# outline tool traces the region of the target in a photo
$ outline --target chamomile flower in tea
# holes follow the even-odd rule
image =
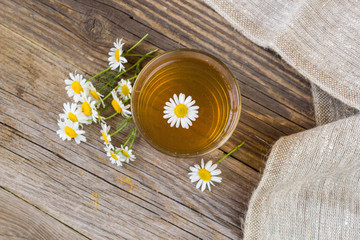
[[[69,73],[70,79],[66,79],[65,82],[66,85],[65,90],[66,90],[69,97],[74,99],[75,102],[79,102],[81,99],[81,94],[87,91],[88,91],[88,84],[90,83],[87,83],[85,78],[80,74],[76,74],[75,77],[73,73]]]
[[[131,114],[132,113],[128,110],[130,107],[130,105],[124,105],[122,101],[121,102],[117,95],[115,89],[114,91],[113,89],[112,94],[113,99],[111,103],[114,109],[117,113],[122,115],[123,117],[128,118]]]
[[[133,154],[131,149],[128,148],[128,146],[123,147],[122,145],[120,149],[120,153],[123,159],[126,163],[129,163],[129,161],[134,161],[136,158],[134,154]]]
[[[119,71],[121,71],[125,70],[125,66],[124,68],[123,63],[127,63],[127,59],[125,57],[121,56],[123,52],[123,47],[124,43],[122,43],[122,39],[117,39],[114,43],[115,48],[111,48],[109,53],[110,57],[108,58],[109,64],[109,65],[111,68],[111,70],[115,70],[115,69],[119,68]]]
[[[190,167],[191,172],[189,173],[191,182],[195,182],[198,181],[196,187],[196,188],[200,188],[201,186],[201,191],[205,191],[206,185],[208,188],[210,192],[212,190],[211,189],[210,185],[214,185],[213,182],[221,182],[222,178],[216,175],[222,174],[220,169],[215,169],[217,168],[217,164],[212,164],[212,161],[208,161],[205,166],[202,158],[201,163],[201,167],[197,164],[193,166]]]
[[[168,119],[168,122],[172,128],[175,125],[177,129],[181,124],[181,127],[187,129],[191,126],[192,126],[192,121],[195,121],[198,116],[198,112],[199,106],[194,106],[196,100],[192,100],[192,99],[191,95],[186,98],[185,99],[185,94],[181,93],[180,93],[178,97],[175,93],[172,98],[171,99],[170,97],[169,102],[166,102],[164,108],[165,110],[163,111],[164,115],[164,119]]]
[[[59,130],[57,130],[57,133],[63,141],[68,140],[74,139],[77,144],[78,144],[81,142],[86,142],[86,137],[82,135],[85,134],[85,131],[79,129],[79,123],[77,122],[72,122],[71,120],[67,120],[65,121],[58,121]]]
[[[126,99],[130,98],[131,93],[132,91],[132,87],[130,81],[127,81],[123,79],[120,80],[118,84],[119,84],[118,93],[119,91],[119,93],[122,98],[122,99],[126,100]]]
[[[73,122],[86,123],[87,119],[87,117],[83,114],[81,109],[81,105],[74,103],[69,103],[69,102],[63,104],[64,108],[64,113],[60,114],[59,115],[60,119],[64,121],[67,120],[67,119],[72,121]]]

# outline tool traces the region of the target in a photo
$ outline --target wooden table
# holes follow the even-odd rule
[[[164,1],[144,0],[140,1],[70,0],[36,1],[6,0],[0,2],[1,80],[0,127],[0,238],[53,239],[242,239],[242,220],[245,215],[250,196],[260,180],[271,145],[280,137],[311,128],[315,125],[310,86],[308,82],[272,52],[258,47],[239,33],[223,18],[201,1],[179,0]],[[62,111],[62,104],[69,100],[66,94],[64,80],[69,72],[78,71],[88,78],[107,67],[107,54],[115,39],[123,36],[128,48],[148,32],[149,37],[134,51],[141,54],[159,47],[161,52],[178,48],[193,48],[203,50],[220,58],[232,71],[237,79],[242,92],[242,116],[234,134],[228,142],[219,149],[205,156],[206,160],[217,160],[242,141],[246,140],[246,145],[221,164],[223,182],[214,187],[212,192],[201,192],[190,183],[187,175],[189,167],[199,162],[201,158],[187,159],[177,159],[162,154],[154,150],[140,137],[136,139],[134,147],[137,157],[136,161],[123,167],[112,165],[103,151],[99,124],[86,127],[88,142],[78,145],[73,142],[64,142],[56,135],[58,114]],[[126,136],[120,134],[115,137],[119,142]]]

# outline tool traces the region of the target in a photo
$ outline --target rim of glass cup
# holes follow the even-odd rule
[[[227,81],[231,84],[231,80],[235,86],[235,91],[238,97],[238,108],[235,119],[231,120],[230,124],[229,129],[226,133],[218,143],[202,152],[191,154],[192,153],[186,154],[188,153],[177,154],[155,145],[151,141],[142,131],[141,126],[137,120],[134,113],[134,109],[135,101],[131,101],[131,107],[133,120],[140,133],[147,143],[153,148],[160,152],[170,156],[181,158],[189,158],[202,156],[209,153],[222,146],[232,135],[235,130],[240,118],[242,106],[241,105],[241,94],[239,86],[236,79],[228,67],[220,60],[214,56],[210,54],[200,50],[187,48],[178,49],[167,51],[157,56],[148,62],[142,69],[138,75],[134,84],[133,89],[133,94],[135,94],[135,90],[141,82],[137,80],[142,78],[144,73],[147,69],[152,67],[152,64],[161,58],[179,52],[195,52],[206,56],[216,61],[228,73],[230,77]],[[146,84],[145,81],[142,85]],[[141,87],[139,92],[141,92]]]

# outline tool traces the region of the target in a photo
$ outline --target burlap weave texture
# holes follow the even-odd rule
[[[273,147],[267,163],[263,178],[251,199],[245,222],[244,239],[323,239],[360,240],[360,115],[350,116],[357,113],[360,108],[360,1],[297,0],[204,0],[249,39],[263,47],[272,49],[309,80],[312,84],[317,124],[324,126],[279,139]]]

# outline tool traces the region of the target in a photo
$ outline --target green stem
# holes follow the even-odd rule
[[[134,75],[134,76],[126,80],[129,81],[130,81],[136,78],[137,76],[138,75]]]
[[[146,56],[144,54],[128,54],[124,53],[124,54],[121,55],[125,57],[127,56],[138,57],[139,57]],[[147,58],[148,57],[156,57],[154,56],[146,55]]]
[[[134,130],[132,130],[132,131],[128,136],[127,140],[123,145],[124,148],[132,137]]]
[[[111,137],[120,131],[125,128],[132,119],[132,117],[126,119],[124,119],[122,123],[121,122],[120,126],[114,133],[110,134]]]
[[[103,90],[116,79],[125,73],[129,71],[142,61],[145,58],[142,58],[139,60],[133,65],[129,68],[127,70],[123,71],[117,75],[112,79],[98,91],[101,92]]]
[[[114,114],[104,119],[105,120],[106,120],[110,119],[118,114],[116,111]]]
[[[106,72],[112,68],[110,67],[106,69],[95,75],[87,80],[86,81],[86,82],[90,81],[95,78]]]
[[[144,40],[148,35],[147,33],[143,38],[141,38],[138,42],[125,52],[125,54],[127,54],[132,50]]]
[[[157,51],[159,50],[157,49],[154,50],[146,54],[137,61],[136,63],[126,70],[121,72],[112,79],[98,91],[101,92],[103,90],[113,81],[125,73],[129,71],[141,63],[146,57],[147,56],[152,54],[156,52]]]
[[[220,164],[221,161],[225,159],[225,158],[229,156],[236,151],[242,146],[246,143],[245,142],[244,140],[242,143],[237,146],[231,151],[223,157],[218,161],[217,160],[216,164]]]
[[[134,128],[133,132],[134,131],[132,140],[129,147],[129,151],[131,149],[135,139],[136,135],[137,128],[135,126]]]

